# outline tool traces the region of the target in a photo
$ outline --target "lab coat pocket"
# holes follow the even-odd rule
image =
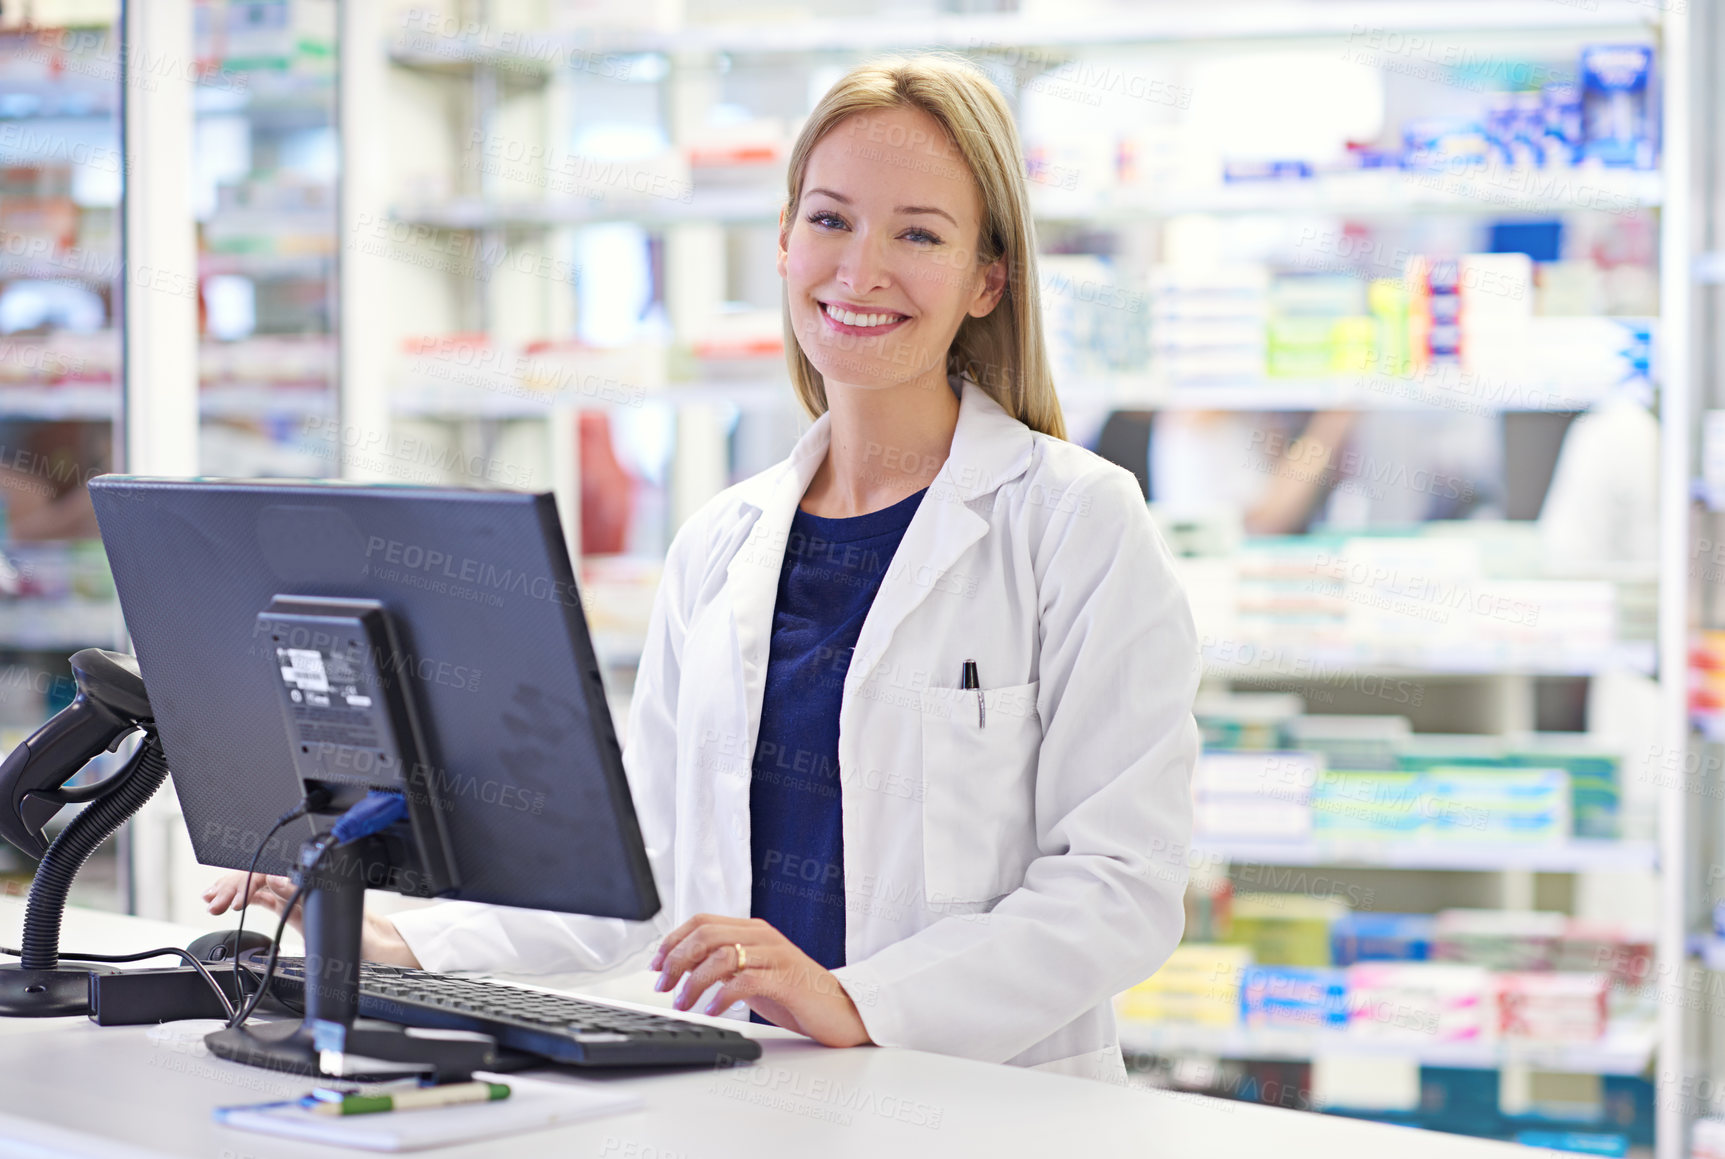
[[[1042,730],[1037,711],[1038,681],[984,690],[980,724],[976,689],[927,688],[921,698],[923,805],[923,837],[927,899],[931,906],[985,901],[1011,891],[1021,883],[1025,868],[1037,853],[1034,819],[1034,788]]]

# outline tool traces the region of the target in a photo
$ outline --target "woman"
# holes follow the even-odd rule
[[[1124,1078],[1109,1000],[1159,967],[1181,936],[1198,659],[1187,606],[1131,474],[1066,441],[1042,346],[1029,212],[1018,139],[1003,97],[974,69],[941,57],[864,65],[840,81],[812,113],[793,150],[778,250],[793,386],[815,421],[785,462],[716,496],[681,528],[668,554],[633,698],[624,756],[667,914],[643,925],[455,902],[367,921],[367,956],[431,968],[526,972],[613,968],[658,940],[650,963],[681,1009],[754,1014],[832,1045],[893,1044],[1105,1078]],[[214,911],[234,902],[232,882],[211,890]],[[279,906],[285,882],[259,892]]]

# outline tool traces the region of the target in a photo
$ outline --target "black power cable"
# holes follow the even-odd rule
[[[332,796],[329,790],[321,786],[316,786],[307,792],[299,804],[279,817],[268,830],[255,851],[247,870],[238,922],[232,941],[234,960],[238,960],[251,894],[251,883],[261,854],[271,840],[283,827],[311,813],[327,808]],[[241,981],[241,970],[234,970],[235,1004],[244,1004],[246,1000]],[[234,1006],[228,1006],[230,1019],[234,1018]],[[279,945],[280,935],[279,930],[276,940]]]
[[[282,938],[290,915],[307,889],[302,884],[296,890],[286,906],[282,910],[258,987],[241,1009],[230,1017],[228,1029],[241,1028],[252,1014],[266,992],[275,972]],[[304,871],[308,873],[317,866],[315,862]]]

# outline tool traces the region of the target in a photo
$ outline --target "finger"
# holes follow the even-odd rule
[[[690,972],[682,990],[672,1004],[675,1009],[683,1011],[691,1009],[702,995],[713,986],[739,973],[739,957],[735,943],[725,943],[714,948],[711,953]],[[757,954],[765,952],[763,947]]]
[[[224,878],[212,883],[203,896],[208,906],[208,911],[212,914],[219,914],[228,909],[239,891],[233,882]]]
[[[259,877],[251,879],[248,891],[236,898],[232,908],[238,909],[242,905],[258,904],[274,909],[279,908],[280,897],[273,888],[269,878]]]
[[[710,1016],[717,1016],[736,1003],[761,994],[765,979],[764,972],[750,968],[732,974],[724,983],[704,1008],[703,1012]]]
[[[659,956],[661,974],[657,990],[669,990],[683,972],[694,967],[720,941],[741,941],[754,925],[764,925],[751,919],[726,917],[719,915],[698,915],[683,927],[674,944],[668,936]]]
[[[656,987],[662,991],[672,989],[683,974],[696,968],[718,947],[740,943],[747,945],[760,939],[763,931],[771,928],[750,919],[734,919],[723,922],[717,921],[699,926],[674,947],[667,956]]]
[[[273,876],[260,879],[254,883],[251,899],[253,904],[261,905],[279,916],[293,898],[296,891],[289,879]]]
[[[694,930],[708,923],[733,923],[746,922],[751,919],[741,919],[705,913],[695,915],[680,925],[663,939],[650,964],[650,969],[661,969],[672,950]]]

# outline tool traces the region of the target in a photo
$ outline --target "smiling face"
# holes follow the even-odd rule
[[[944,383],[947,351],[966,316],[985,316],[998,304],[1005,287],[1005,261],[978,261],[984,204],[976,180],[938,122],[920,109],[900,107],[859,113],[837,124],[809,153],[799,203],[788,210],[781,224],[778,270],[786,283],[791,324],[801,349],[831,388],[836,384],[878,389],[916,381]]]

